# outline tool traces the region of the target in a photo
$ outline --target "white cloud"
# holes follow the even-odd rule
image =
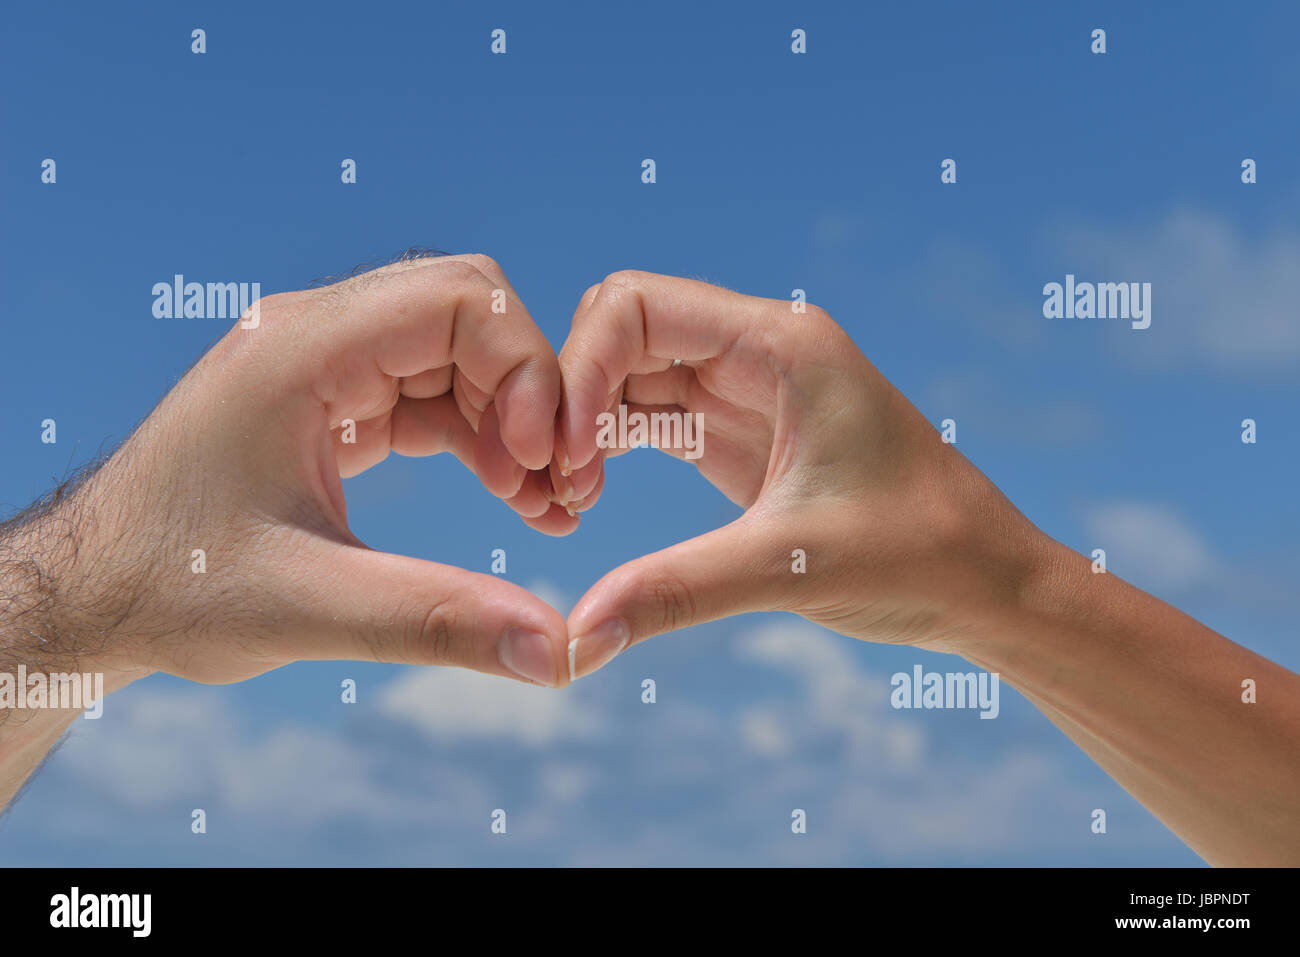
[[[213,820],[238,829],[230,854],[269,863],[330,859],[334,851],[302,835],[315,824],[375,839],[347,860],[364,865],[431,859],[480,864],[488,811],[497,806],[511,808],[511,853],[533,863],[852,863],[866,860],[974,862],[1067,850],[1075,832],[1062,818],[1095,803],[1064,780],[1065,757],[1050,749],[1024,750],[1008,707],[997,722],[958,722],[890,708],[888,677],[863,665],[873,654],[867,647],[803,622],[780,622],[734,638],[735,657],[762,673],[767,692],[720,699],[721,686],[695,688],[664,672],[663,687],[674,689],[655,706],[629,705],[626,691],[593,683],[560,693],[453,669],[408,669],[369,699],[374,710],[426,733],[431,745],[424,748],[361,711],[337,728],[306,728],[279,720],[268,727],[241,719],[232,691],[194,686],[163,692],[139,685],[109,698],[102,721],[87,723],[55,759],[63,778],[54,803],[29,794],[24,819],[60,836],[68,831],[57,809],[88,804],[96,814],[78,818],[77,847],[118,847],[119,821],[149,821],[159,808],[179,815],[180,842],[155,853],[182,855],[188,808],[215,808]],[[812,826],[806,838],[791,842],[787,818],[792,807],[808,807]],[[939,728],[960,736],[960,748],[936,737]]]
[[[567,617],[567,613],[572,607],[573,601],[564,590],[552,582],[545,580],[537,579],[529,582],[525,587],[528,591]]]
[[[752,754],[767,757],[782,757],[789,754],[793,746],[793,736],[779,713],[768,709],[750,709],[741,715],[739,731],[742,739]]]
[[[857,830],[873,849],[905,859],[918,852],[929,855],[937,851],[965,854],[1004,850],[1020,844],[1020,836],[1036,824],[1041,833],[1045,821],[1065,815],[1073,804],[1083,809],[1086,798],[1060,781],[1060,764],[1053,755],[1029,752],[1010,753],[993,763],[974,763],[953,773],[948,769],[928,768],[904,792],[871,779],[837,793],[833,802],[832,819],[825,825],[838,831]],[[1083,815],[1078,813],[1079,826],[1083,828]]]
[[[1042,285],[1072,272],[1078,281],[1151,282],[1152,326],[1137,332],[1125,322],[1097,321],[1096,336],[1120,359],[1155,368],[1181,368],[1193,360],[1206,367],[1238,374],[1284,373],[1300,366],[1300,299],[1293,280],[1300,265],[1300,233],[1290,226],[1248,234],[1220,216],[1199,210],[1177,209],[1150,223],[1120,228],[1076,222],[1048,226],[1034,242],[1034,260],[1008,268],[1006,257],[964,241],[936,241],[916,274],[935,311],[1021,352],[1048,349],[1054,338],[1069,350],[1076,340],[1053,336],[1065,321],[1042,318]]]
[[[590,791],[598,776],[595,770],[588,766],[572,763],[547,764],[539,771],[539,789],[548,799],[562,803],[570,803],[582,798]]]
[[[1294,280],[1300,265],[1300,233],[1284,229],[1250,237],[1218,217],[1200,211],[1177,210],[1153,226],[1121,230],[1097,228],[1067,230],[1057,237],[1060,247],[1077,267],[1078,279],[1152,282],[1152,328],[1123,336],[1123,353],[1148,362],[1166,364],[1194,356],[1221,369],[1254,370],[1293,368],[1300,360],[1300,302]]]
[[[414,795],[404,798],[402,792],[382,788],[375,779],[371,757],[337,736],[282,725],[263,738],[225,750],[215,760],[214,775],[221,783],[223,799],[243,812],[278,812],[290,809],[301,818],[316,822],[339,815],[359,815],[366,818],[392,817],[419,808],[420,813],[429,813],[427,804],[415,805]]]
[[[1134,502],[1119,502],[1093,506],[1085,513],[1085,522],[1095,546],[1105,550],[1108,570],[1138,584],[1157,589],[1187,589],[1215,580],[1218,572],[1211,548],[1198,533],[1172,509],[1164,505]]]
[[[90,782],[105,795],[129,807],[144,807],[172,802],[210,793],[216,778],[210,756],[232,746],[230,723],[216,698],[201,695],[151,692],[139,688],[117,693],[105,700],[103,716],[95,721],[80,720],[74,724],[71,735],[56,759]]]
[[[739,716],[736,731],[754,762],[763,769],[763,791],[747,794],[744,801],[799,806],[813,801],[819,815],[807,839],[815,859],[825,862],[857,860],[863,849],[901,861],[912,859],[976,860],[1017,847],[1028,830],[1056,832],[1060,847],[1070,844],[1070,831],[1061,829],[1060,819],[1088,800],[1063,779],[1063,759],[1054,752],[1013,747],[1004,722],[973,722],[987,742],[962,759],[945,752],[928,739],[935,726],[914,712],[897,712],[889,706],[889,678],[863,667],[855,641],[803,623],[781,623],[735,639],[736,654],[793,676],[799,691],[752,706]],[[805,862],[808,851],[779,841],[762,849],[770,861]],[[812,756],[837,753],[833,764]]]
[[[810,625],[783,623],[765,627],[752,635],[736,638],[736,654],[792,674],[802,685],[797,723],[787,704],[754,706],[742,716],[740,730],[745,741],[757,755],[785,755],[794,745],[791,728],[796,723],[820,733],[841,736],[865,764],[884,760],[897,769],[912,767],[921,761],[925,750],[925,733],[916,723],[896,716],[886,705],[890,689],[889,677],[863,669],[851,652],[853,639],[838,636]]]
[[[380,713],[416,728],[433,740],[447,741],[483,738],[505,739],[541,747],[563,740],[591,737],[598,725],[598,717],[583,704],[584,699],[575,692],[548,689],[494,676],[453,668],[411,669],[384,687],[379,700]]]
[[[372,784],[369,755],[335,735],[280,724],[264,736],[248,739],[224,691],[197,687],[180,691],[154,691],[145,687],[128,689],[107,699],[102,719],[79,722],[55,760],[85,788],[127,808],[141,809],[190,804],[195,807],[235,806],[247,811],[293,811],[293,824],[302,826],[339,814],[396,814],[399,802]]]

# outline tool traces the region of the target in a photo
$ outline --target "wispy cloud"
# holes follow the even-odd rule
[[[371,773],[375,762],[368,753],[333,733],[279,722],[263,734],[252,733],[218,689],[197,688],[160,692],[143,687],[117,694],[106,701],[103,717],[95,722],[76,722],[70,739],[55,759],[73,775],[84,793],[125,808],[144,810],[181,806],[238,808],[241,815],[292,812],[291,824],[296,829],[341,815],[379,816],[396,814],[404,798],[380,786]]]
[[[1085,510],[1085,524],[1097,547],[1105,549],[1109,570],[1137,584],[1157,590],[1184,590],[1207,584],[1220,575],[1213,551],[1197,530],[1171,507],[1161,504],[1128,501],[1093,505]]]
[[[1066,772],[1065,756],[1040,746],[1027,749],[1015,721],[1038,720],[1005,704],[1000,722],[969,722],[979,733],[958,747],[942,739],[965,715],[894,711],[887,672],[867,667],[871,649],[811,625],[786,621],[758,629],[739,624],[731,635],[730,667],[763,687],[726,707],[707,689],[691,694],[679,678],[661,671],[661,700],[649,706],[627,692],[643,669],[612,669],[560,693],[467,672],[406,668],[341,724],[322,727],[281,719],[266,727],[242,718],[228,689],[134,687],[111,698],[100,722],[87,722],[25,803],[24,824],[47,848],[64,840],[59,811],[73,799],[97,810],[80,816],[76,839],[66,844],[66,860],[117,841],[115,821],[165,814],[167,839],[135,858],[163,862],[207,852],[268,863],[302,862],[303,847],[314,848],[312,861],[339,861],[336,841],[347,847],[345,863],[487,863],[730,864],[1013,861],[1026,857],[1017,837],[1033,821],[1036,854],[1084,854],[1085,814],[1099,799],[1126,800],[1098,770],[1087,788]],[[218,837],[198,846],[186,831],[189,807],[213,809]],[[1125,839],[1126,849],[1171,840],[1155,823]],[[510,839],[491,837],[488,816],[497,806],[509,810]],[[805,836],[790,833],[792,809],[806,809],[810,824]],[[40,789],[49,787],[56,801],[42,802]],[[308,830],[331,839],[302,839]]]
[[[486,738],[510,740],[543,747],[561,740],[589,737],[597,726],[596,716],[588,712],[579,696],[456,668],[412,669],[388,685],[381,694],[379,708],[384,716],[409,724],[431,739],[449,741]]]
[[[1063,228],[1054,236],[1063,261],[1076,265],[1081,278],[1099,278],[1117,281],[1150,281],[1153,286],[1153,319],[1151,329],[1124,338],[1124,353],[1140,361],[1169,366],[1193,358],[1209,366],[1236,371],[1293,370],[1300,362],[1300,300],[1294,280],[1300,267],[1300,232],[1287,228],[1250,235],[1223,218],[1200,210],[1175,210],[1153,225],[1124,228],[1094,226]]]
[[[974,242],[948,238],[935,242],[916,275],[936,316],[945,317],[989,339],[1023,352],[1041,351],[1055,341],[1068,350],[1075,347],[1072,337],[1052,337],[1053,323],[1078,321],[1043,319],[1042,285],[1073,273],[1079,281],[1151,282],[1152,325],[1139,333],[1124,323],[1098,322],[1097,337],[1117,359],[1151,368],[1184,368],[1190,363],[1229,374],[1282,373],[1300,366],[1300,298],[1293,282],[1300,265],[1300,231],[1284,226],[1249,233],[1222,216],[1198,209],[1175,209],[1153,221],[1122,226],[1073,221],[1048,226],[1023,249],[1018,262],[995,254]]]
[[[1004,379],[985,373],[963,373],[938,377],[928,386],[924,397],[926,406],[936,424],[943,417],[952,417],[963,429],[973,429],[975,433],[1042,446],[1074,447],[1096,441],[1104,432],[1104,419],[1096,406],[1071,398],[1046,398],[1037,394],[1032,402],[1010,393]]]

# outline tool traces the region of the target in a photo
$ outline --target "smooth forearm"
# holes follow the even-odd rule
[[[1226,639],[1171,606],[1106,573],[1093,574],[1090,561],[1054,542],[1044,542],[1038,571],[1021,595],[1020,605],[967,641],[959,652],[1021,691],[1126,789],[1210,863],[1218,865],[1300,864],[1300,677]],[[1253,680],[1255,702],[1243,700],[1245,679]]]

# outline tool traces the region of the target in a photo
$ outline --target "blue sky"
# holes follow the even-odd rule
[[[154,319],[151,286],[178,273],[198,281],[258,281],[267,295],[420,245],[493,255],[558,350],[580,293],[611,270],[637,268],[697,277],[781,299],[803,287],[932,421],[957,420],[958,446],[1049,534],[1082,551],[1105,547],[1111,570],[1295,670],[1300,510],[1295,498],[1300,320],[1294,283],[1300,258],[1300,59],[1294,6],[1181,4],[657,4],[472,5],[54,4],[16,6],[0,44],[0,200],[4,375],[0,382],[0,504],[17,508],[130,430],[227,326],[220,320]],[[82,721],[0,828],[0,861],[12,864],[1198,864],[1197,858],[1009,688],[996,721],[962,711],[893,711],[888,676],[903,669],[966,670],[955,658],[853,642],[784,615],[718,622],[638,646],[596,676],[558,694],[465,673],[349,663],[295,665],[239,686],[205,688],[160,675],[107,700],[101,721]],[[736,510],[683,463],[646,449],[611,462],[605,495],[574,536],[556,541],[530,531],[451,459],[392,459],[346,484],[353,530],[372,546],[487,571],[492,548],[507,549],[509,577],[567,609],[593,580],[618,563],[727,522]],[[1044,319],[1042,286],[1065,277],[1153,283],[1152,326]],[[1108,810],[1108,833],[1089,833],[1091,809]],[[493,809],[507,809],[508,834],[488,832]],[[42,419],[58,421],[58,444],[40,444]],[[507,55],[488,53],[495,27],[507,30]],[[940,184],[942,159],[957,159],[958,183]],[[208,811],[208,834],[190,834],[194,807]],[[808,834],[790,834],[794,807],[808,811]],[[807,30],[808,54],[789,52],[793,28]],[[357,160],[357,184],[339,183],[342,159]],[[1258,421],[1258,444],[1240,443],[1244,417]],[[340,703],[340,681],[358,681],[357,704]],[[189,52],[193,28],[207,30],[207,54]],[[1107,54],[1089,52],[1093,28],[1107,30]],[[1257,161],[1258,183],[1240,182],[1243,158]],[[57,160],[57,183],[40,183],[44,158]],[[641,703],[642,679],[656,680],[657,703]],[[645,157],[657,161],[657,183],[640,182]]]

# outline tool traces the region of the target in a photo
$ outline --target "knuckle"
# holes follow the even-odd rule
[[[613,272],[607,275],[601,285],[627,289],[637,288],[641,283],[646,275],[643,271],[627,269]]]
[[[842,353],[846,345],[852,346],[850,337],[822,307],[809,303],[804,314],[792,318],[789,314],[789,302],[778,301],[775,320],[766,326],[766,345],[773,368],[778,375],[785,376],[792,374],[800,357],[817,356],[835,356]]]
[[[454,662],[459,624],[456,608],[449,600],[442,600],[435,603],[424,611],[423,615],[415,620],[419,625],[404,637],[403,660],[422,665],[436,665]]]
[[[264,315],[268,312],[276,311],[285,307],[305,293],[290,291],[274,293],[260,297],[256,301]]]
[[[464,258],[458,258],[439,261],[438,266],[454,281],[469,283],[468,282],[482,281],[486,278],[483,272],[471,262]]]
[[[832,347],[837,348],[847,345],[852,346],[852,339],[840,324],[824,309],[814,306],[809,309],[816,329],[827,344]]]
[[[274,323],[280,321],[283,315],[297,306],[310,302],[316,298],[316,290],[292,291],[275,293],[260,297],[251,303],[245,314],[255,311],[260,323]],[[245,317],[241,314],[240,321]]]
[[[274,337],[292,333],[294,316],[323,308],[322,290],[303,290],[275,293],[259,297],[236,317],[230,320],[230,325],[221,339],[200,362],[215,363],[220,366],[243,361],[254,343],[263,343],[269,329]]]
[[[805,347],[808,334],[807,328],[800,323],[798,327],[784,311],[775,313],[772,321],[764,323],[754,331],[762,345],[771,374],[780,381],[788,378],[794,370],[798,356]],[[803,320],[805,316],[797,316],[792,318]]]
[[[461,261],[467,263],[485,276],[501,275],[503,271],[497,262],[488,255],[480,253],[471,253],[457,258]]]
[[[663,631],[672,631],[692,624],[696,619],[697,611],[695,602],[690,588],[678,578],[668,575],[659,577],[648,583],[647,590],[653,611],[657,621]]]
[[[806,314],[805,318],[809,324],[813,324],[820,329],[830,330],[839,328],[837,324],[825,309],[815,304],[809,303],[806,308]]]

